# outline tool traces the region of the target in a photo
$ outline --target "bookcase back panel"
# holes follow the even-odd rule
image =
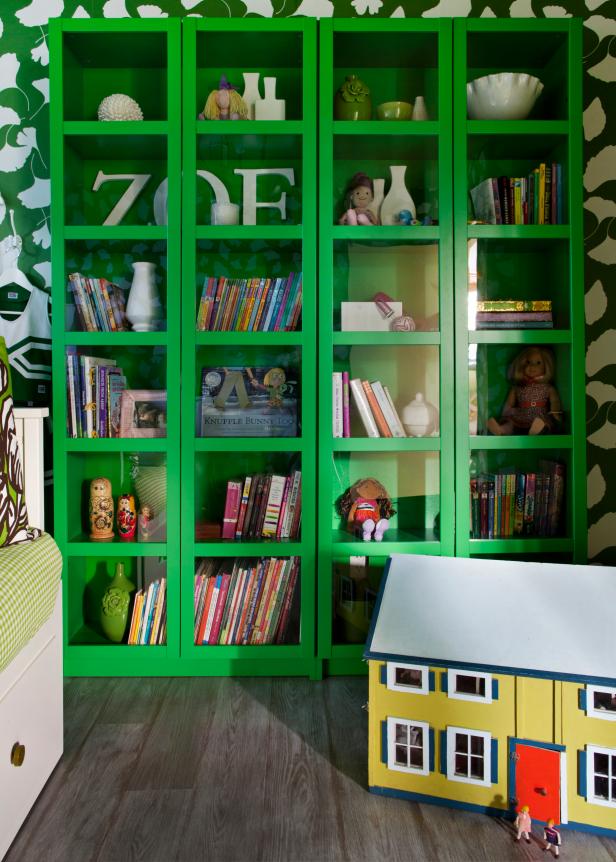
[[[167,577],[167,562],[165,557],[141,558],[130,555],[124,556],[120,553],[111,557],[106,557],[104,551],[105,546],[102,542],[99,556],[73,557],[68,560],[66,577],[69,581],[67,639],[70,646],[102,646],[108,649],[121,649],[122,645],[111,643],[102,631],[100,621],[102,598],[112,579],[117,562],[123,564],[125,576],[134,584],[136,590],[143,590],[156,580]],[[134,591],[131,595],[130,611],[133,608]]]
[[[413,240],[402,242],[337,240],[333,244],[333,326],[336,331],[341,329],[341,302],[371,302],[376,292],[384,292],[394,300],[402,303],[403,313],[411,315],[418,331],[437,331],[439,327],[439,243]]]
[[[357,644],[364,644],[367,638],[371,617],[373,612],[384,567],[388,557],[370,554],[370,556],[353,556],[335,555],[332,559],[333,576],[332,581],[333,590],[332,595],[333,614],[332,629],[332,641],[334,645]]]
[[[373,476],[387,489],[396,512],[390,520],[390,528],[385,534],[381,547],[386,548],[388,542],[403,541],[430,541],[437,537],[438,525],[440,474],[440,454],[433,452],[400,452],[394,453],[355,452],[351,453],[335,453],[333,459],[332,528],[334,532],[334,542],[349,541],[350,537],[345,520],[338,512],[336,502],[356,481]]]

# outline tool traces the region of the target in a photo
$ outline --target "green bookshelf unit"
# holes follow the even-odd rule
[[[583,265],[581,214],[581,22],[574,19],[308,19],[187,19],[181,20],[54,20],[50,24],[55,533],[64,556],[65,670],[69,675],[304,675],[363,673],[361,657],[382,572],[389,554],[474,555],[583,562],[586,551]],[[166,631],[156,645],[113,644],[102,635],[99,605],[118,561],[139,589],[166,578]],[[562,418],[545,434],[494,434],[512,385],[507,371],[523,348],[542,346],[542,361],[553,362]],[[90,482],[99,476],[110,480],[116,507],[119,494],[133,494],[142,507],[154,493],[159,511],[149,541],[92,541],[88,519]],[[538,76],[545,86],[528,120],[468,119],[466,82],[502,70]],[[553,218],[528,217],[519,198],[520,223],[491,223],[477,214],[476,187],[501,195],[500,177],[536,179],[543,164],[554,178]],[[342,498],[357,481],[371,477],[382,483],[395,511],[379,542],[349,528]],[[157,323],[150,332],[110,325],[140,260],[152,265],[160,301]],[[201,119],[210,92],[221,91],[220,103],[251,80],[276,78],[276,102],[266,119]],[[344,224],[350,180],[360,172],[372,178],[375,194],[396,204],[385,224]],[[147,402],[165,403],[143,437],[123,424],[117,437],[112,388],[150,392]],[[401,419],[397,434],[378,424],[371,435],[352,394],[346,419],[336,387],[342,379],[370,383],[386,420]],[[352,74],[370,88],[371,108],[361,120],[339,119],[334,106],[337,89]],[[100,101],[115,91],[135,98],[145,118],[104,122],[96,119]],[[396,100],[415,102],[423,95],[428,119],[380,120],[378,106]],[[497,302],[527,302],[536,330],[521,317],[499,320]],[[430,428],[412,424],[418,392],[432,407]],[[91,379],[103,399],[92,411],[86,369],[98,363]],[[85,301],[104,324],[89,327]],[[402,184],[413,199],[402,205]]]

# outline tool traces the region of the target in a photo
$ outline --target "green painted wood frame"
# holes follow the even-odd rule
[[[336,643],[333,634],[334,589],[333,566],[335,556],[364,555],[374,549],[379,557],[392,553],[454,554],[454,395],[451,383],[454,372],[453,325],[452,123],[451,114],[452,60],[452,29],[450,20],[404,19],[371,21],[348,19],[333,19],[320,21],[319,260],[319,414],[318,597],[318,654],[328,673],[363,673],[362,643]],[[335,347],[399,345],[410,351],[419,346],[432,345],[439,353],[440,433],[439,437],[398,439],[332,438],[332,377]],[[438,298],[439,330],[434,332],[393,333],[334,331],[334,243],[342,241],[438,242],[439,294]],[[340,532],[332,529],[332,511],[337,493],[333,472],[337,453],[389,453],[393,459],[409,453],[439,453],[440,536],[429,540],[384,541],[380,546],[342,538]],[[383,226],[350,227],[333,224],[333,213],[338,202],[333,200],[335,147],[337,135],[356,136],[356,142],[372,141],[374,135],[403,137],[409,145],[435,141],[438,148],[438,225],[409,227]],[[377,51],[380,37],[395,33],[432,37],[437,53],[438,118],[424,122],[340,121],[332,119],[333,96],[341,81],[335,78],[336,56],[335,38],[342,34],[345,40],[368,35]],[[371,66],[363,51],[357,51],[357,66]]]
[[[455,297],[456,337],[456,555],[536,555],[548,561],[553,554],[564,554],[575,562],[585,562],[587,551],[586,486],[584,299],[582,212],[581,46],[582,22],[578,19],[470,19],[454,21],[454,89],[453,93],[454,171]],[[540,343],[561,346],[569,357],[559,371],[565,380],[570,377],[570,416],[566,416],[568,427],[563,435],[501,437],[469,436],[469,344],[518,345]],[[559,243],[567,259],[562,266],[568,278],[568,324],[542,333],[523,331],[469,331],[468,323],[467,240],[508,240],[514,252],[516,242]],[[467,225],[468,177],[467,163],[469,142],[475,134],[497,143],[507,138],[519,144],[536,141],[537,163],[541,160],[540,151],[542,139],[561,141],[567,152],[564,185],[566,190],[565,211],[570,214],[566,225]],[[523,537],[486,540],[470,539],[469,465],[472,452],[509,452],[515,457],[549,457],[555,450],[563,452],[567,460],[566,527],[563,537]],[[535,33],[565,40],[561,62],[552,73],[562,78],[564,65],[563,108],[553,118],[510,121],[467,120],[465,91],[471,65],[467,58],[468,38],[503,34],[522,43]],[[523,68],[523,63],[516,51],[516,68]]]
[[[320,666],[315,657],[315,549],[316,451],[316,192],[316,21],[304,18],[265,20],[252,18],[232,20],[186,18],[183,23],[184,108],[183,112],[182,383],[182,659],[202,675],[264,675],[287,674],[320,676]],[[195,565],[200,557],[262,556],[301,556],[301,632],[298,644],[255,646],[195,646],[193,631]],[[243,242],[257,249],[261,240],[275,253],[277,241],[294,241],[300,245],[303,277],[302,331],[293,332],[196,332],[195,307],[203,282],[197,283],[197,242],[210,240],[216,254],[216,243]],[[231,456],[234,452],[260,459],[275,453],[294,453],[301,458],[303,511],[300,540],[290,542],[195,542],[195,477],[198,458]],[[229,362],[244,349],[265,357],[273,351],[290,348],[301,351],[301,436],[296,438],[196,438],[194,421],[199,350],[210,347],[226,350]],[[224,227],[197,223],[197,190],[198,146],[209,137],[226,141],[228,147],[263,136],[298,142],[301,149],[301,223],[288,225],[263,224]],[[197,120],[195,106],[201,104],[207,93],[197,92],[197,63],[207,64],[208,34],[215,40],[218,34],[224,39],[247,39],[246,46],[273,36],[284,51],[284,39],[289,38],[289,58],[292,45],[302,44],[299,81],[303,116],[282,121],[242,121],[215,123]],[[287,111],[296,111],[297,106],[288,104]],[[211,74],[208,87],[216,86]],[[242,478],[229,472],[228,479]],[[260,271],[251,275],[268,275]]]

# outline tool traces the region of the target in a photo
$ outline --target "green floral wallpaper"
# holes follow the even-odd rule
[[[47,25],[51,17],[233,17],[244,16],[285,17],[300,15],[315,17],[560,17],[579,16],[585,20],[584,57],[585,216],[587,357],[589,555],[598,561],[616,563],[616,415],[612,411],[616,401],[616,242],[614,222],[616,206],[616,0],[564,0],[553,2],[542,0],[406,0],[214,0],[81,0],[4,0],[0,6],[0,252],[3,239],[12,233],[9,211],[14,210],[15,231],[24,241],[17,265],[37,285],[48,290],[50,279],[48,58]],[[38,386],[47,373],[41,360],[27,363],[24,385]]]

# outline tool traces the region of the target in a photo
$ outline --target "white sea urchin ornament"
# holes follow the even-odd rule
[[[117,93],[106,97],[102,100],[98,108],[98,119],[102,121],[114,121],[143,120],[143,114],[141,108],[135,100],[124,94]]]

